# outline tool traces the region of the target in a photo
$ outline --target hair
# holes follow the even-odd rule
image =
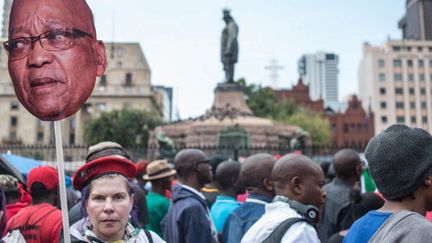
[[[212,170],[213,175],[216,175],[216,172],[217,168],[221,163],[230,159],[228,156],[224,155],[215,155],[209,158],[211,159],[208,160],[212,161],[210,163]]]
[[[106,178],[113,178],[117,176],[119,176],[125,180],[128,191],[129,196],[133,196],[134,192],[132,181],[128,179],[124,176],[120,174],[116,173],[108,173],[110,174],[105,174],[93,179],[82,191],[82,203],[80,211],[81,211],[81,214],[85,219],[88,215],[86,208],[87,202],[88,201],[93,182],[99,179]],[[138,225],[138,210],[135,203],[134,203],[130,214],[132,222],[132,224],[137,225]]]
[[[352,149],[344,149],[337,152],[334,157],[334,162],[333,164],[336,176],[337,177],[343,179],[349,179],[354,177],[357,176],[357,169],[360,163],[361,166],[361,161],[358,152]]]
[[[216,174],[215,178],[222,190],[225,189],[234,187],[234,184],[239,177],[241,164],[237,161],[226,161],[222,163],[221,163],[217,170],[216,169]]]
[[[46,189],[45,185],[43,183],[39,182],[34,182],[31,187],[31,193],[32,198],[36,199],[40,199],[45,198],[49,195],[56,192],[58,190],[58,186],[56,186],[50,190]]]

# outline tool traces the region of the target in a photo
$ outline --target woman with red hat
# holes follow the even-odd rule
[[[124,157],[120,156],[105,156],[89,162],[80,167],[74,176],[73,181],[74,187],[82,192],[82,206],[81,211],[85,218],[72,225],[71,230],[72,242],[96,242],[100,243],[111,242],[120,242],[124,243],[137,242],[156,242],[154,243],[164,242],[157,234],[140,228],[135,228],[130,222],[136,219],[136,215],[133,209],[134,194],[131,186],[130,179],[135,176],[136,169],[133,163]]]

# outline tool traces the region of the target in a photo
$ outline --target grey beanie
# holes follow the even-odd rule
[[[404,197],[416,191],[422,184],[428,175],[432,175],[432,136],[424,130],[419,128],[411,128],[402,124],[396,124],[389,127],[385,130],[371,139],[368,144],[365,151],[365,156],[368,161],[371,175],[378,189],[386,199],[392,200]]]

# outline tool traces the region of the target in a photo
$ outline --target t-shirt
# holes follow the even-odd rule
[[[152,192],[148,192],[147,196],[146,197],[147,203],[147,207],[149,218],[149,222],[146,226],[147,229],[152,231],[156,233],[160,236],[162,237],[162,232],[161,225],[160,223],[167,213],[170,205],[170,201],[165,197],[157,193]]]
[[[62,229],[62,215],[61,210],[47,203],[41,203],[43,204],[32,205],[22,209],[13,217],[8,221],[6,229],[10,231],[18,229],[24,237],[28,243],[50,243],[59,242],[60,238],[60,234]]]
[[[345,237],[343,243],[367,243],[372,237],[378,229],[388,218],[392,213],[388,212],[370,211],[365,215],[354,222],[354,223],[349,230],[347,235]]]
[[[217,233],[222,233],[223,228],[226,221],[228,217],[234,209],[236,209],[240,204],[237,202],[235,198],[224,196],[218,195],[215,202],[212,206],[210,212],[211,217],[215,225]]]

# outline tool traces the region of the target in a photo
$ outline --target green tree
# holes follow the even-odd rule
[[[289,124],[296,125],[302,128],[310,134],[313,145],[324,145],[329,143],[331,139],[331,131],[330,122],[326,119],[320,114],[312,112],[305,110],[302,111],[298,111],[288,118],[285,122]]]
[[[120,110],[114,110],[102,113],[99,117],[91,119],[85,124],[84,139],[87,144],[94,144],[103,141],[114,141],[125,147],[131,146],[139,144],[147,147],[147,145],[149,134],[149,130],[151,130],[161,123],[161,120],[155,115],[149,112],[133,109],[124,109]]]

